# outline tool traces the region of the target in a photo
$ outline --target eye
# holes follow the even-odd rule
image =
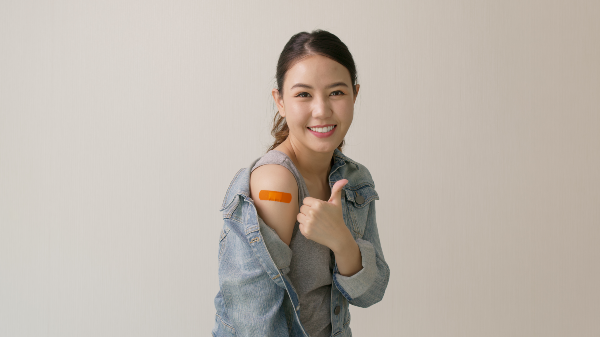
[[[306,92],[302,92],[298,94],[294,97],[308,97],[303,95],[305,94],[308,95],[311,95]],[[332,92],[332,94],[334,93],[338,93],[338,92],[341,94],[335,95],[332,96],[339,96],[344,95],[346,94],[341,91],[342,90],[339,90]]]

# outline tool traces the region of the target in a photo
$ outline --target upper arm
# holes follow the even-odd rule
[[[299,212],[298,199],[298,186],[294,176],[288,169],[283,166],[276,164],[265,164],[253,170],[250,177],[250,193],[256,207],[258,214],[269,227],[273,228],[283,242],[289,246],[297,216]],[[261,190],[267,190],[288,193],[292,195],[292,199],[290,203],[280,202],[260,199],[259,194]]]

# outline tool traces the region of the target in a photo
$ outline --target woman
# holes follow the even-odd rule
[[[375,200],[379,199],[368,168],[342,154],[344,138],[352,123],[354,105],[360,86],[356,82],[356,69],[352,56],[344,43],[328,31],[316,30],[311,33],[303,32],[294,35],[282,50],[277,67],[277,88],[271,92],[278,108],[272,132],[276,139],[265,155],[255,160],[246,168],[240,169],[230,184],[222,205],[224,223],[219,246],[219,291],[214,301],[217,311],[212,336],[351,336],[349,304],[366,308],[382,300],[389,278],[389,269],[382,252],[376,223]]]

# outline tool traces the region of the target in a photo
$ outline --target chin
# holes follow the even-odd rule
[[[310,148],[314,151],[320,153],[330,153],[334,151],[341,142],[341,141],[335,145],[320,145],[312,147]]]

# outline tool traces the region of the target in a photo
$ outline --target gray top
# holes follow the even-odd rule
[[[289,248],[292,250],[289,277],[294,288],[298,293],[300,308],[300,321],[310,336],[331,336],[331,316],[330,312],[331,292],[333,277],[333,252],[327,247],[306,238],[299,230],[299,224],[296,220]],[[297,182],[299,207],[302,206],[304,198],[309,196],[307,187],[303,178],[289,157],[284,153],[277,150],[271,150],[261,157],[250,171],[264,164],[277,164],[286,167],[294,176]]]

